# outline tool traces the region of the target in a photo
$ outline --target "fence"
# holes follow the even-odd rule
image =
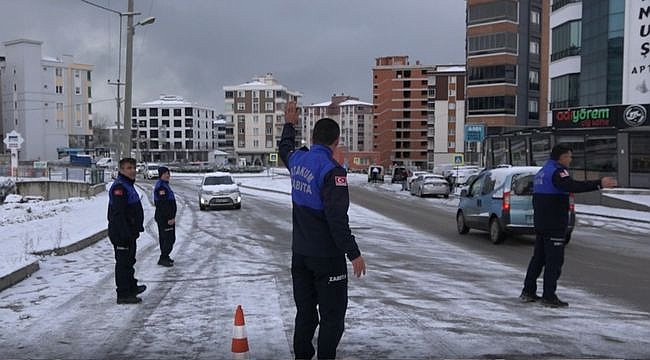
[[[108,181],[110,181],[110,173],[102,169],[79,167],[59,167],[37,168],[29,166],[18,166],[15,178],[49,180],[60,181],[69,181],[87,183],[92,185]],[[0,176],[8,177],[12,177],[10,166],[0,165]]]

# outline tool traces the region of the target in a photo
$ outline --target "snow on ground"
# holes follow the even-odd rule
[[[360,280],[351,279],[347,329],[340,347],[346,354],[365,354],[372,351],[383,359],[435,353],[450,357],[486,356],[485,349],[491,349],[496,354],[516,354],[535,353],[562,354],[571,353],[613,356],[624,354],[634,358],[645,357],[648,353],[650,330],[647,314],[606,302],[580,289],[560,286],[561,293],[573,302],[570,312],[553,311],[537,306],[511,303],[521,287],[522,271],[471,253],[395,222],[370,210],[353,205],[350,209],[352,227],[368,261],[368,276]],[[266,263],[249,262],[244,249],[252,250],[254,259],[264,258],[266,251],[254,247],[266,234],[252,232],[242,235],[236,218],[217,213],[212,215],[224,222],[224,236],[236,236],[238,241],[222,244],[226,273],[214,274],[220,282],[219,292],[245,305],[250,343],[274,344],[288,356],[287,338],[279,329],[282,323],[290,323],[291,314],[282,313],[281,291],[270,276],[251,277],[250,274],[263,274]],[[5,258],[5,243],[17,243],[18,249],[44,249],[81,237],[81,229],[96,226],[95,230],[106,226],[106,192],[90,199],[62,202],[42,202],[43,206],[57,212],[58,216],[36,217],[28,222],[6,221],[0,226],[3,236],[0,257]],[[184,300],[174,303],[162,302],[160,307],[144,307],[145,312],[157,311],[145,327],[136,331],[145,333],[130,343],[134,354],[147,343],[164,344],[169,334],[156,334],[155,320],[163,321],[170,311],[178,317],[172,333],[198,338],[217,329],[229,328],[232,313],[212,324],[202,311],[219,307],[211,286],[203,287],[202,293],[191,293],[181,286],[168,291],[186,294]],[[93,283],[101,277],[110,276],[111,247],[105,242],[92,249],[62,257],[45,257],[42,273],[57,267],[47,265],[75,261],[81,264],[95,264],[90,268],[78,268],[78,284]],[[286,176],[246,176],[234,176],[245,186],[289,192],[291,184]],[[365,177],[350,175],[350,182],[383,191],[395,191],[399,197],[419,201],[389,184],[365,184]],[[254,194],[267,200],[288,206],[290,199],[286,194],[244,189],[244,194]],[[111,322],[99,322],[88,335],[98,339],[112,333]],[[139,264],[138,274],[154,280],[164,269]],[[125,315],[123,308],[106,306],[105,315],[97,314],[101,319]],[[155,290],[166,286],[149,280],[148,297],[167,296]],[[180,240],[192,231],[193,223],[181,221],[178,231]],[[98,296],[102,305],[112,303],[112,288]],[[65,295],[49,289],[43,296],[65,302]],[[395,267],[394,260],[385,259],[393,251],[407,256]],[[140,252],[156,244],[156,239],[146,235]],[[563,334],[562,342],[546,342],[545,334]],[[207,259],[188,268],[188,274],[196,267],[219,262]],[[153,216],[150,202],[144,201],[146,220]],[[32,317],[44,319],[43,329],[50,328],[45,315],[32,312]],[[432,264],[433,272],[421,272],[417,264]],[[275,218],[280,227],[286,228],[291,220]],[[191,239],[197,248],[211,240]],[[481,263],[479,271],[469,271],[468,264]],[[503,337],[494,336],[489,329],[510,334]],[[261,291],[250,291],[251,286],[240,286],[249,282]],[[399,232],[404,240],[396,242],[393,234]],[[224,343],[227,349],[230,334],[226,331]],[[33,240],[27,247],[21,236]],[[73,318],[75,311],[70,311],[66,316]],[[209,279],[193,279],[198,283]],[[417,295],[426,291],[427,297]],[[261,352],[262,346],[252,351]],[[136,312],[135,307],[125,311]]]
[[[0,228],[3,235],[0,250],[0,277],[5,276],[39,259],[31,253],[51,250],[77,242],[106,228],[107,193],[104,192],[88,199],[82,198],[21,203],[6,203],[0,206]],[[276,168],[258,173],[240,173],[232,175],[241,185],[290,193],[291,188],[287,170],[283,168]],[[348,175],[350,184],[364,187],[378,191],[392,192],[395,196],[406,201],[424,201],[411,195],[407,191],[401,191],[401,184],[391,184],[389,180],[383,183],[371,184],[367,182],[367,175],[352,173]],[[603,214],[625,218],[650,221],[650,213],[646,212],[576,204],[577,213]],[[583,224],[614,229],[623,229],[636,228],[643,232],[650,231],[650,224],[608,219],[591,216],[582,215],[577,218]],[[436,206],[444,206],[453,212],[458,203],[458,198],[450,197],[449,199],[431,198],[425,200]],[[203,174],[177,174],[172,174],[172,187],[174,178],[201,178]],[[152,218],[154,209],[149,202],[144,202],[146,220]],[[642,195],[632,195],[624,200],[645,202],[650,196]]]
[[[34,253],[48,251],[76,243],[107,228],[107,209],[108,199],[107,192],[103,192],[95,196],[88,198],[73,198],[60,200],[40,201],[21,203],[7,203],[0,206],[0,230],[3,234],[0,249],[0,277],[5,276],[39,259]],[[148,202],[143,202],[146,218],[150,218],[154,215],[152,205]],[[142,199],[144,194],[140,193]]]

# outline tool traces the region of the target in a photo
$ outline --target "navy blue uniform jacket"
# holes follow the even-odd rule
[[[279,147],[281,159],[290,171],[292,185],[293,221],[293,239],[292,248],[293,252],[306,256],[321,257],[332,257],[346,254],[351,261],[361,255],[354,237],[351,233],[347,212],[349,207],[349,196],[346,172],[332,157],[332,152],[329,147],[316,144],[309,149],[303,147],[295,151],[295,130],[292,124],[286,123],[284,127]]]
[[[174,194],[170,186],[168,181],[159,179],[155,185],[153,192],[154,202],[156,208],[154,218],[156,222],[167,226],[167,221],[176,218],[177,207]]]
[[[120,173],[113,183],[109,191],[108,222],[108,232],[110,241],[115,245],[122,246],[127,246],[130,241],[138,238],[140,232],[144,231],[143,225],[144,217],[143,208],[138,194],[134,186],[134,181]]]
[[[534,224],[537,233],[548,235],[553,237],[564,238],[567,231],[569,220],[569,193],[576,193],[592,191],[600,189],[600,180],[596,181],[577,181],[571,178],[567,168],[554,160],[548,160],[535,176],[534,185],[533,201],[534,215]]]

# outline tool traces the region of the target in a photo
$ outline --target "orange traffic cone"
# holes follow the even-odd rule
[[[233,333],[232,344],[231,350],[233,354],[234,359],[248,359],[249,348],[245,326],[244,316],[243,311],[241,305],[238,305],[235,313]]]

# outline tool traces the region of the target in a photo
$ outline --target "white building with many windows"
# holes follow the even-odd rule
[[[234,126],[234,155],[238,165],[265,165],[269,163],[270,154],[277,154],[277,149],[285,119],[285,108],[288,101],[295,101],[297,105],[301,94],[296,91],[290,90],[280,83],[269,73],[264,76],[256,77],[252,81],[243,84],[223,87],[225,100],[225,110],[226,122],[232,122]]]
[[[139,104],[132,108],[132,147],[137,159],[146,162],[184,162],[210,161],[212,152],[217,149],[217,136],[214,125],[217,115],[214,109],[186,101],[182,97],[171,95],[163,95],[157,100]]]
[[[92,147],[92,100],[91,81],[92,65],[75,63],[71,55],[63,55],[58,58],[43,57],[41,49],[42,41],[19,39],[4,42],[5,56],[0,58],[0,93],[2,116],[0,129],[3,134],[15,130],[20,133],[25,140],[19,153],[19,160],[56,160],[65,154],[69,148],[83,149]]]
[[[373,125],[372,121],[373,117],[373,104],[360,101],[358,98],[342,94],[338,95],[334,94],[330,101],[302,106],[302,131],[306,145],[311,145],[311,135],[315,122],[322,118],[329,117],[336,121],[339,125],[341,129],[341,133],[339,145],[345,147],[347,151],[356,152],[365,152],[373,150]]]

